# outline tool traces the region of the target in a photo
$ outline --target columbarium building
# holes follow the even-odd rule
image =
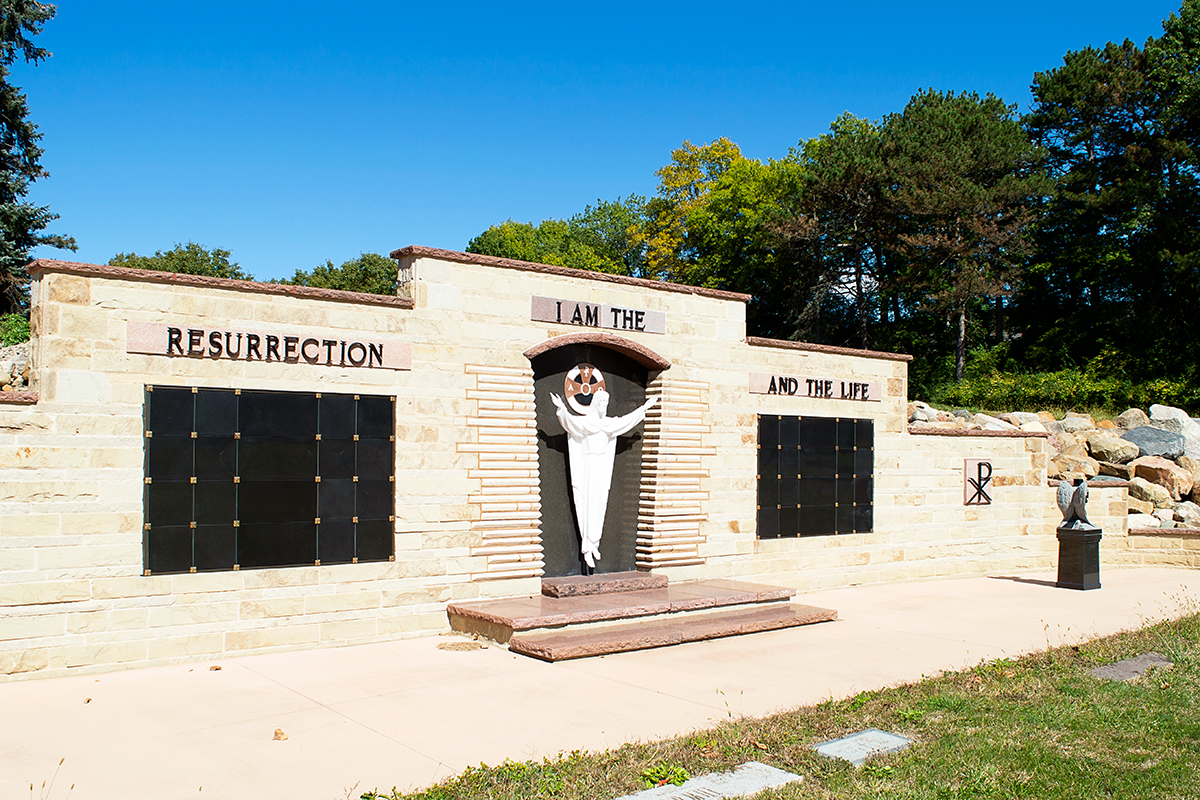
[[[725,578],[765,582],[797,590],[1053,567],[1058,511],[1046,479],[1046,434],[939,435],[908,430],[907,356],[747,337],[744,295],[420,247],[394,251],[399,277],[397,296],[380,296],[44,260],[33,263],[29,390],[0,393],[0,679],[382,640],[446,630],[448,603],[538,594],[541,579],[591,571],[581,551],[571,449],[556,404],[582,416],[603,391],[611,417],[645,413],[611,442],[611,473],[595,572],[643,571],[680,581]],[[1092,515],[1119,532],[1120,520],[1094,505]],[[1109,560],[1123,544],[1105,540]]]

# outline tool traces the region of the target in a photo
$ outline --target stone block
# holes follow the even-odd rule
[[[0,674],[9,675],[34,672],[46,669],[49,660],[47,648],[30,648],[11,651],[0,651]]]
[[[91,301],[91,282],[89,278],[80,276],[61,274],[54,274],[48,281],[46,300],[50,303],[61,303],[73,305],[89,305]]]
[[[238,618],[245,620],[278,617],[298,616],[304,613],[305,601],[303,597],[276,597],[242,601],[239,607]]]
[[[151,628],[182,626],[228,622],[238,618],[239,604],[232,601],[214,603],[196,602],[154,607],[149,609],[149,624]]]
[[[244,575],[249,574],[238,571],[225,572],[186,573],[172,576],[172,593],[177,594],[219,592],[240,590],[244,588]]]
[[[302,567],[298,568],[251,570],[242,573],[245,589],[260,589],[284,587],[317,585],[319,581],[319,572],[317,567]]]
[[[54,381],[49,393],[52,400],[62,403],[103,404],[109,401],[108,380],[106,375],[89,371],[61,369],[51,373]]]
[[[329,594],[318,594],[308,595],[305,599],[305,613],[311,614],[380,608],[380,591],[365,591],[360,592]]]
[[[335,621],[321,623],[320,637],[322,642],[337,642],[344,643],[359,640],[367,640],[376,638],[378,634],[376,618]]]
[[[181,660],[205,655],[220,656],[223,651],[224,635],[220,633],[206,633],[188,636],[166,637],[157,637],[149,641],[148,652],[149,659],[157,661],[168,660]]]
[[[67,614],[66,619],[66,632],[71,634],[104,632],[111,631],[114,626],[112,611],[98,609],[93,611]]]
[[[405,607],[444,603],[454,599],[454,593],[450,587],[442,585],[432,585],[413,589],[397,590],[384,590],[381,594],[381,606],[386,608],[391,607]]]
[[[141,597],[172,594],[172,576],[139,576],[132,577],[98,578],[91,581],[93,595],[94,599],[109,599]]]
[[[125,566],[140,568],[142,561],[142,552],[140,543],[127,545],[78,545],[57,547],[53,546],[43,546],[38,549],[38,569],[49,570],[84,569],[89,571],[104,567]]]
[[[147,651],[147,641],[124,641],[71,646],[64,649],[65,664],[68,668],[98,665],[107,665],[140,661],[145,660]]]
[[[61,514],[21,514],[0,516],[0,537],[50,537],[59,535],[61,531]],[[21,487],[10,484],[8,489],[18,491]]]
[[[317,644],[320,640],[320,625],[313,623],[288,625],[277,627],[225,632],[225,645],[223,649],[227,652],[244,651],[287,646],[298,646],[308,644]]]
[[[36,615],[0,617],[0,641],[26,639],[61,636],[64,632],[65,626],[65,616],[57,614],[43,614]]]
[[[29,582],[9,584],[0,584],[0,607],[65,603],[82,601],[90,599],[91,595],[89,582],[85,580],[68,580],[66,581]]]

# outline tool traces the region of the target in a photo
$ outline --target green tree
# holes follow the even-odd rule
[[[568,220],[547,219],[538,224],[509,221],[488,228],[468,244],[467,252],[586,270],[645,277],[647,272],[645,246],[642,240],[645,199],[632,194],[627,200],[605,201],[599,200]]]
[[[977,303],[1012,294],[1029,249],[1027,237],[1035,206],[1051,189],[1051,184],[1040,172],[1042,152],[1028,141],[1012,107],[995,96],[927,90],[915,95],[902,112],[888,115],[883,122],[883,150],[892,186],[889,195],[900,223],[897,229],[897,246],[910,260],[910,271],[934,304],[951,314],[955,325],[955,380],[961,380],[965,364],[968,314]]]
[[[190,240],[186,245],[177,243],[170,251],[157,250],[153,256],[143,256],[132,252],[116,254],[108,262],[109,266],[151,270],[229,279],[253,280],[253,276],[243,271],[237,263],[229,261],[230,251],[217,248],[210,250]]]
[[[595,206],[589,204],[582,212],[571,217],[568,221],[572,235],[587,245],[609,265],[621,264],[617,272],[635,277],[647,277],[646,249],[641,237],[646,221],[646,199],[638,195],[631,195],[627,198],[610,201],[598,200]]]
[[[642,233],[642,242],[646,249],[647,270],[652,277],[687,284],[695,279],[690,273],[698,260],[697,244],[688,223],[690,215],[705,203],[707,193],[713,184],[736,163],[745,160],[736,144],[723,136],[709,144],[696,146],[685,140],[682,146],[672,152],[671,162],[658,170],[659,184],[657,195],[646,204],[647,221]]]
[[[879,125],[846,112],[833,122],[828,133],[802,143],[788,157],[803,166],[805,180],[797,212],[780,230],[795,241],[803,255],[796,267],[806,275],[804,299],[797,318],[797,334],[818,341],[827,338],[822,332],[822,320],[842,316],[845,322],[833,332],[827,324],[824,331],[840,344],[853,342],[864,349],[870,345],[870,326],[878,317],[879,294],[887,279],[885,251],[894,224],[885,197],[888,184]]]
[[[621,272],[620,265],[605,259],[593,249],[591,245],[575,236],[568,222],[561,220],[547,219],[538,224],[516,222],[511,220],[492,226],[468,243],[467,252],[586,270],[606,272]]]
[[[46,227],[58,217],[45,206],[37,206],[25,199],[33,182],[49,175],[39,162],[43,151],[38,144],[42,136],[30,120],[27,98],[10,80],[10,68],[18,58],[35,65],[51,55],[48,51],[34,44],[32,39],[55,14],[55,6],[28,0],[3,0],[0,4],[0,312],[25,309],[28,301],[28,278],[23,268],[30,260],[30,250],[41,244],[75,251],[77,243],[70,237],[43,233]]]
[[[398,268],[396,262],[389,258],[375,253],[362,253],[359,257],[347,261],[337,267],[328,259],[324,265],[319,265],[310,272],[297,270],[292,278],[280,281],[280,283],[383,295],[396,295]]]
[[[762,162],[741,157],[705,184],[703,193],[688,203],[682,220],[687,234],[682,238],[686,245],[675,258],[676,279],[686,283],[752,295],[747,310],[747,329],[755,335],[786,338],[795,332],[797,298],[805,295],[808,287],[798,263],[794,243],[780,233],[783,220],[793,217],[797,198],[803,197],[804,166],[785,159]]]
[[[1138,47],[1130,41],[1068,53],[1059,68],[1036,74],[1033,86],[1034,103],[1025,122],[1033,139],[1047,148],[1056,186],[1038,224],[1036,268],[1020,304],[1026,328],[1019,356],[1042,369],[1095,362],[1105,369],[1142,379],[1195,372],[1191,351],[1198,341],[1190,319],[1200,301],[1200,52],[1200,1],[1188,0],[1163,23],[1163,35]]]

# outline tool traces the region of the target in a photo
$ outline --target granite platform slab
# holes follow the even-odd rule
[[[546,661],[557,661],[660,647],[800,626],[834,620],[838,616],[835,610],[789,603],[772,603],[748,608],[716,611],[700,615],[688,615],[599,627],[594,626],[560,631],[548,631],[514,635],[509,642],[509,650]]]
[[[664,575],[638,571],[625,571],[621,572],[606,573],[584,576],[580,575],[546,578],[542,579],[542,594],[551,597],[563,597],[615,593],[639,590],[665,588],[668,584],[668,578]]]
[[[512,632],[692,611],[726,606],[767,603],[787,600],[796,593],[793,589],[728,580],[712,580],[677,584],[659,588],[611,593],[561,597],[538,596],[452,603],[446,606],[452,629],[462,632],[478,634],[502,643],[508,642]]]

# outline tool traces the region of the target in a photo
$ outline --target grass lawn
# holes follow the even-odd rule
[[[727,770],[752,759],[805,776],[802,783],[762,793],[759,798],[1080,798],[1200,798],[1200,614],[1130,632],[1014,660],[991,661],[972,669],[760,719],[742,718],[685,737],[647,744],[630,744],[608,752],[564,754],[553,760],[474,767],[455,778],[416,794],[367,792],[369,800],[474,800],[478,798],[569,798],[605,800],[645,789],[647,781]],[[907,751],[874,759],[859,768],[817,755],[811,745],[872,727],[900,733],[917,741]],[[1173,668],[1151,672],[1135,683],[1101,681],[1088,674],[1092,668],[1154,650],[1175,662]]]

